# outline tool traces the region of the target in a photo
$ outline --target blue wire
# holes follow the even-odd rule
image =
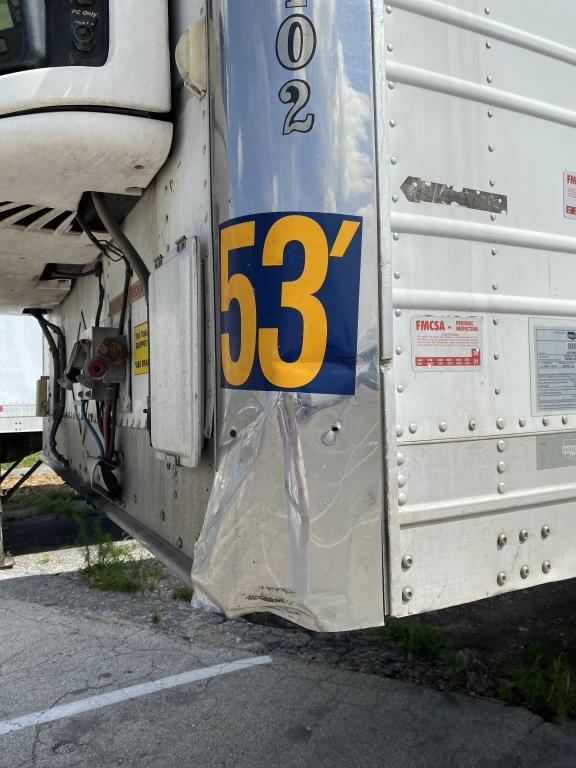
[[[84,421],[88,429],[96,441],[100,456],[100,458],[104,458],[104,448],[101,440],[98,434],[93,426],[89,420],[87,414],[87,401],[82,399],[81,406],[81,414]]]

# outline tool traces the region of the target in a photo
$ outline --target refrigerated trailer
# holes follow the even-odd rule
[[[415,614],[576,576],[576,109],[576,5],[568,0],[543,5],[530,0],[411,0],[81,0],[0,0],[0,214],[0,310],[33,314],[43,330],[50,378],[50,413],[45,422],[45,457],[52,467],[192,584],[197,598],[233,616],[269,610],[311,629],[332,631],[379,625],[388,617]]]
[[[43,422],[41,417],[37,416],[37,382],[42,379],[43,372],[42,349],[42,334],[33,318],[0,315],[0,463],[15,462],[34,452],[41,450]]]

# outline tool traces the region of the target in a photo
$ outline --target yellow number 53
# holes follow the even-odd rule
[[[310,384],[318,375],[324,363],[328,340],[328,320],[324,305],[316,295],[324,284],[328,273],[330,257],[343,257],[360,226],[360,220],[343,220],[331,250],[324,229],[315,219],[305,215],[289,214],[275,220],[265,237],[261,260],[262,268],[283,267],[287,245],[294,242],[300,244],[304,254],[304,269],[296,280],[283,282],[281,289],[281,307],[298,311],[302,319],[302,341],[298,358],[289,362],[281,357],[278,327],[258,328],[257,299],[254,288],[248,277],[241,273],[230,274],[230,252],[237,250],[254,248],[256,240],[256,220],[244,221],[224,226],[221,231],[221,283],[220,288],[221,312],[229,312],[233,301],[238,303],[240,317],[239,332],[240,336],[239,353],[235,360],[232,354],[230,332],[223,332],[221,336],[222,369],[225,381],[232,387],[242,387],[250,378],[258,351],[260,366],[263,376],[273,388],[295,390]]]

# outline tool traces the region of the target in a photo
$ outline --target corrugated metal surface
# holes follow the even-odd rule
[[[387,71],[378,85],[386,103],[379,120],[387,143],[390,189],[381,203],[391,212],[390,234],[392,307],[383,306],[383,318],[394,339],[393,367],[386,384],[390,402],[395,402],[396,419],[390,423],[391,463],[390,535],[392,552],[392,610],[398,614],[430,610],[576,574],[575,542],[576,454],[576,357],[572,339],[576,337],[576,254],[575,185],[568,178],[574,172],[576,55],[571,31],[576,23],[576,6],[568,1],[544,5],[533,0],[496,0],[487,6],[479,1],[398,0],[381,9],[379,24],[381,55]],[[554,433],[559,438],[542,446],[540,439]]]
[[[36,381],[42,374],[42,334],[35,319],[30,317],[0,316],[0,433],[42,431],[42,418],[36,418]]]

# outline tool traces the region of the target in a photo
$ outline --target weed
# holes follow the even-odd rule
[[[111,541],[105,541],[92,547],[88,547],[87,552],[93,551],[87,558],[87,573],[90,586],[109,591],[132,592],[142,591],[153,585],[156,580],[155,573],[145,560],[139,560],[134,558],[134,547],[130,545],[116,544]]]
[[[105,532],[99,519],[89,528],[86,519],[81,516],[75,515],[74,519],[78,528],[77,545],[82,546],[89,586],[107,591],[136,592],[146,590],[154,585],[163,575],[160,565],[150,563],[136,557],[137,546],[133,544],[116,544],[109,533]]]
[[[41,460],[42,456],[42,452],[37,452],[26,457],[21,460],[18,467],[27,468],[31,468],[37,461]],[[7,463],[0,464],[0,469],[7,469],[11,466],[13,462]]]
[[[46,564],[50,562],[51,558],[51,556],[47,553],[43,553],[39,558],[38,562],[40,563],[38,564]]]
[[[576,687],[574,683],[574,672],[564,654],[554,655],[547,646],[540,644],[532,644],[526,648],[526,665],[510,671],[510,682],[499,687],[498,694],[505,701],[516,704],[523,704],[542,717],[555,717],[564,719],[576,717]]]
[[[192,598],[193,592],[192,588],[186,585],[182,585],[174,589],[172,597],[176,600],[182,600],[180,601],[190,602]]]
[[[36,489],[29,493],[21,492],[10,500],[7,508],[16,510],[34,507],[39,512],[45,514],[60,514],[73,518],[84,515],[91,511],[89,506],[71,489],[64,487],[58,487],[45,490]]]
[[[439,659],[442,655],[445,643],[442,633],[436,628],[420,622],[389,618],[385,626],[374,631],[376,635],[389,645],[397,647],[416,656],[430,660]]]
[[[161,617],[159,610],[155,608],[150,611],[149,615],[150,617],[150,621],[152,624],[156,624],[160,623]]]

